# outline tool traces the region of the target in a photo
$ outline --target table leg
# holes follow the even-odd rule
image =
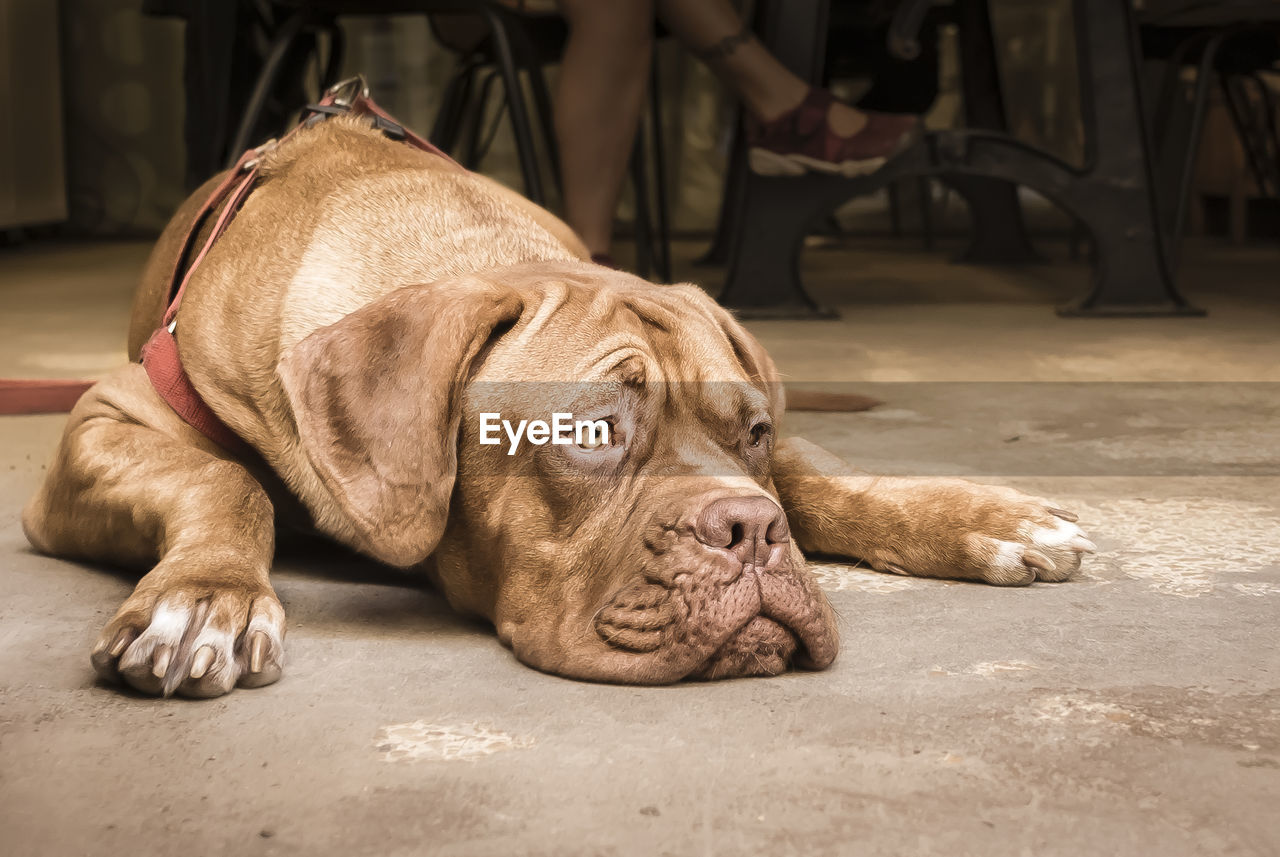
[[[977,176],[951,176],[944,179],[965,201],[969,209],[971,222],[969,245],[957,258],[959,262],[975,264],[1025,264],[1045,261],[1033,248],[1026,228],[1015,184]],[[961,82],[966,127],[1005,132],[1008,126],[988,0],[961,0],[957,4]]]

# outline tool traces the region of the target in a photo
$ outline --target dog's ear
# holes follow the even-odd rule
[[[403,567],[420,563],[433,551],[444,530],[457,467],[457,442],[463,386],[476,358],[498,329],[517,321],[525,304],[519,292],[497,284],[455,281],[400,289],[313,333],[295,345],[280,362],[278,371],[292,408],[302,446],[325,487],[353,525],[364,550],[381,561]]]

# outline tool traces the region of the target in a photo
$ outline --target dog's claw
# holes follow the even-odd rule
[[[203,646],[194,655],[189,675],[193,679],[198,679],[204,676],[215,659],[215,654],[213,649],[208,646]]]
[[[265,633],[258,631],[251,634],[250,647],[250,659],[249,668],[251,673],[256,674],[262,672],[263,663],[268,642],[268,638]]]
[[[111,658],[117,658],[126,650],[136,637],[136,632],[130,628],[124,628],[118,632],[108,651]]]
[[[1053,507],[1048,507],[1047,511],[1055,516],[1072,523],[1077,522],[1079,519],[1078,515],[1069,511]]]
[[[1076,536],[1069,542],[1067,546],[1076,551],[1086,553],[1094,553],[1098,550],[1096,544],[1090,540],[1082,536]]]
[[[1046,555],[1038,551],[1032,549],[1028,549],[1023,552],[1022,559],[1024,564],[1029,567],[1039,569],[1048,572],[1052,572],[1056,571],[1056,564]]]
[[[161,645],[156,647],[153,657],[153,662],[152,673],[156,678],[163,679],[167,672],[171,660],[172,654],[170,647],[166,645]]]

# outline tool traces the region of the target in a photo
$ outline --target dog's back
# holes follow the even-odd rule
[[[259,184],[193,278],[184,301],[184,327],[205,326],[210,309],[214,328],[220,319],[237,319],[239,328],[262,328],[260,333],[286,349],[312,331],[399,287],[522,262],[589,258],[585,247],[561,221],[519,195],[485,177],[461,169],[453,162],[390,140],[359,117],[339,117],[298,132],[263,157]],[[136,295],[129,337],[131,359],[157,325],[167,304],[172,277],[187,234],[205,199],[225,174],[219,174],[196,191],[177,211],[150,256]],[[207,217],[195,244],[198,249],[213,222]],[[184,345],[184,356],[197,348],[189,334]]]

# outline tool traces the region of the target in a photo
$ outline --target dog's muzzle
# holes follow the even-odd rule
[[[686,677],[703,678],[779,674],[792,665],[822,669],[834,659],[838,643],[826,600],[815,591],[805,569],[793,567],[791,541],[785,515],[774,501],[764,496],[713,499],[696,515],[687,531],[668,528],[674,537],[655,551],[656,566],[642,580],[615,593],[594,618],[594,630],[601,640],[616,650],[649,655],[663,664],[658,671],[670,680]]]

